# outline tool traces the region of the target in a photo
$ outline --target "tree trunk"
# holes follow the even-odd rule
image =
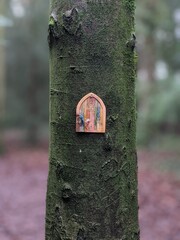
[[[136,76],[134,56],[134,40],[133,36],[134,26],[134,0],[121,0],[117,1],[105,0],[73,1],[61,0],[57,1],[51,0],[51,12],[49,24],[50,66],[50,155],[47,197],[46,228],[46,240],[84,240],[135,240],[139,239],[138,217],[137,186],[136,129],[135,80]],[[105,133],[76,133],[76,107],[81,98],[92,92],[100,97],[106,106],[107,116]]]
[[[38,72],[38,61],[32,49],[31,54],[28,56],[29,68],[29,83],[27,87],[27,95],[26,93],[27,99],[27,106],[29,117],[27,124],[27,143],[31,146],[36,146],[38,142],[38,136],[39,124],[38,120],[39,110],[38,98],[39,88],[37,72]],[[34,0],[29,3],[29,7],[31,14],[29,15],[28,22],[27,26],[28,24],[29,31],[33,34],[34,38],[37,38],[37,28],[34,26],[35,22],[34,18],[33,13],[36,8],[36,1]],[[29,41],[27,45],[30,48],[32,48],[32,44],[33,43]]]

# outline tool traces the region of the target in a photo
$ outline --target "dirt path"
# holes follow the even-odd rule
[[[30,150],[28,151],[18,152],[13,152],[9,154],[0,160],[0,181],[1,185],[0,198],[0,210],[1,214],[0,221],[0,240],[44,240],[45,197],[46,189],[47,167],[47,152],[40,150],[31,152]]]

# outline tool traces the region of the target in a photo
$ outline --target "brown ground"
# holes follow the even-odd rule
[[[2,157],[0,157],[0,181],[1,185],[0,196],[0,240],[44,240],[45,199],[47,176],[48,167],[47,150],[41,149],[30,149],[26,150],[18,149],[12,149]],[[167,153],[156,154],[158,153],[151,154],[146,151],[141,151],[139,154],[139,194],[140,214],[141,240],[180,240],[180,179],[176,178],[168,173],[163,173],[158,170],[156,170],[151,166],[156,163],[156,159],[161,159],[157,161],[163,161],[164,156],[168,157]]]

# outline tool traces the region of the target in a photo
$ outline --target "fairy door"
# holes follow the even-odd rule
[[[81,99],[77,106],[76,113],[76,132],[97,133],[105,133],[106,123],[106,110],[105,106],[103,102],[98,96],[93,93],[89,93]]]

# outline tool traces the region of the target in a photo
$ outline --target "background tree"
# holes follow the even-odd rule
[[[27,140],[32,144],[36,143],[39,135],[39,131],[44,123],[46,125],[48,118],[48,97],[47,99],[48,91],[48,65],[47,30],[48,8],[48,0],[43,0],[37,1],[33,0],[31,1],[9,1],[9,14],[14,24],[13,28],[7,33],[8,44],[7,53],[8,57],[7,62],[8,66],[7,79],[8,88],[7,109],[6,125],[11,127],[22,128],[27,131]]]
[[[5,7],[5,2],[3,1],[1,1],[0,6],[0,17],[1,21],[0,26],[0,53],[1,51],[0,58],[0,110],[1,122],[4,115],[5,105],[4,107],[5,89],[5,82],[4,84],[5,78],[5,43],[4,32],[5,16],[4,18],[3,14]]]
[[[179,71],[177,67],[179,62],[179,40],[180,38],[178,32],[180,32],[180,11],[178,7],[178,3],[176,0],[170,1],[151,1],[147,0],[143,1],[139,0],[137,3],[137,14],[136,12],[137,24],[138,47],[139,57],[139,71],[138,78],[139,76],[138,87],[138,105],[140,114],[138,124],[138,142],[145,145],[150,144],[154,144],[158,138],[165,137],[164,134],[169,135],[179,133],[178,123],[179,121],[179,112],[180,110],[178,102],[180,101],[179,75]]]
[[[63,0],[59,1],[51,1],[51,12],[49,24],[50,62],[51,67],[50,98],[50,123],[51,127],[50,158],[50,169],[48,182],[46,228],[46,240],[65,239],[118,239],[135,240],[139,239],[139,233],[137,211],[138,207],[137,200],[137,178],[136,139],[136,127],[135,80],[136,76],[134,58],[134,1],[72,1]],[[107,109],[107,129],[105,134],[81,134],[75,132],[76,124],[76,106],[80,99],[89,92],[93,92],[103,99]]]
[[[5,84],[6,76],[6,43],[7,45],[5,38],[5,27],[11,26],[11,21],[7,18],[4,15],[5,9],[6,11],[7,3],[3,0],[0,3],[0,153],[3,152],[3,129],[5,113],[5,102],[6,88]]]

